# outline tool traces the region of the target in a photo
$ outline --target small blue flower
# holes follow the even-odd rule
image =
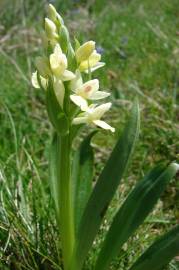
[[[97,47],[96,48],[97,53],[102,54],[104,53],[105,49],[103,47],[99,46]]]

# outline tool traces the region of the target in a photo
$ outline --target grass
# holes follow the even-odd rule
[[[177,160],[178,142],[178,90],[179,78],[178,67],[179,63],[178,36],[179,18],[178,20],[177,0],[169,1],[165,0],[153,1],[146,0],[122,1],[97,1],[62,1],[54,1],[58,10],[63,12],[68,26],[81,42],[90,39],[96,40],[98,49],[102,51],[103,59],[106,63],[106,67],[94,74],[100,78],[101,88],[110,89],[114,106],[107,118],[118,129],[114,136],[102,132],[96,136],[93,142],[96,158],[96,175],[100,171],[123,125],[134,97],[139,95],[142,117],[140,140],[134,158],[129,171],[119,188],[119,192],[116,196],[110,208],[85,269],[91,269],[98,252],[101,240],[114,212],[121,203],[128,192],[143,175],[148,170],[159,161],[168,162]],[[54,210],[49,191],[48,180],[48,149],[51,131],[44,105],[44,93],[33,89],[30,85],[30,74],[33,69],[33,59],[40,51],[39,35],[46,1],[23,1],[17,0],[7,5],[6,1],[1,1],[0,52],[1,75],[0,80],[0,122],[1,126],[0,137],[0,256],[0,269],[58,269],[55,263],[60,256],[56,248],[58,232],[54,223]],[[149,244],[153,241],[155,237],[166,231],[176,223],[179,217],[179,185],[177,180],[171,183],[155,209],[143,226],[128,243],[124,248],[123,258],[119,265],[117,259],[111,269],[126,269]],[[177,260],[173,260],[167,270],[173,270],[178,269]]]

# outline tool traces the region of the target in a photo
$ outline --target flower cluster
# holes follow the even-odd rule
[[[43,42],[45,50],[44,55],[36,58],[36,66],[37,70],[32,74],[32,85],[36,88],[42,88],[47,91],[50,80],[52,83],[54,92],[62,110],[64,110],[66,99],[65,100],[66,88],[70,89],[70,94],[66,97],[74,104],[79,108],[73,116],[71,120],[72,124],[77,125],[86,123],[90,124],[94,124],[104,129],[113,131],[114,133],[115,129],[100,119],[108,109],[109,110],[111,106],[110,102],[99,105],[93,102],[95,101],[103,99],[109,96],[110,94],[103,91],[99,91],[99,79],[92,79],[85,82],[83,81],[85,73],[90,79],[91,77],[91,73],[105,64],[101,61],[101,56],[95,49],[95,41],[89,41],[81,45],[75,39],[75,50],[73,50],[70,41],[68,32],[61,17],[57,12],[53,5],[48,5],[48,18],[45,18],[45,31],[43,37]],[[68,63],[73,61],[73,65]]]

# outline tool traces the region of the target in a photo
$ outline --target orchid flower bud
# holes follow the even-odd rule
[[[47,18],[45,18],[45,31],[48,39],[51,39],[49,40],[56,38],[54,39],[58,38],[57,29],[55,23],[51,20]]]
[[[64,23],[62,18],[58,12],[56,11],[55,7],[51,4],[49,4],[48,7],[48,16],[50,20],[51,20],[56,24],[58,22],[61,24],[59,25],[63,25]]]
[[[59,41],[55,38],[51,39],[48,38],[45,31],[43,32],[42,30],[41,36],[42,46],[47,50],[48,54],[48,56],[51,51],[55,46],[58,42]]]
[[[48,15],[49,19],[53,21],[54,23],[56,20],[57,16],[57,12],[55,8],[52,4],[49,4],[48,7]]]
[[[95,42],[93,41],[89,41],[85,43],[76,50],[76,58],[78,63],[82,63],[80,62],[87,60],[94,50],[95,48]]]

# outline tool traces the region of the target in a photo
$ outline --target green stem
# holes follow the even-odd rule
[[[71,150],[70,135],[68,134],[69,135],[62,136],[59,141],[60,141],[60,155],[59,178],[59,187],[60,209],[60,214],[59,212],[61,238],[62,250],[63,255],[64,269],[66,270],[68,269],[72,254],[74,245],[74,220],[73,216],[72,197],[72,188],[71,177],[70,166],[71,168],[70,160]]]

